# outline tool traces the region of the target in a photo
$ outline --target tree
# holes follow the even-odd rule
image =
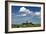
[[[29,23],[32,24],[32,22]]]

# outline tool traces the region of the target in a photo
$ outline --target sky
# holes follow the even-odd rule
[[[26,23],[26,21],[31,22],[34,24],[40,24],[41,20],[40,13],[41,8],[39,7],[37,7],[33,6],[35,7],[29,6],[12,6],[11,10],[12,8],[12,24],[19,24]]]

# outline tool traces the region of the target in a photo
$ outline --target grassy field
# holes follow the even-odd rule
[[[42,25],[38,24],[12,24],[12,28],[18,28],[29,27],[40,27]]]

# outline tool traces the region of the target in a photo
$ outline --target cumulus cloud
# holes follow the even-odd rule
[[[20,15],[16,15],[19,16],[27,16],[29,14],[33,16],[39,16],[40,14],[40,12],[35,12],[31,11],[28,9],[24,7],[21,7],[19,11]]]
[[[30,10],[25,8],[26,7],[21,7],[19,11],[19,13],[23,16],[27,16],[25,15],[29,14],[33,12],[31,11]]]
[[[27,13],[28,14],[32,12],[30,10],[25,8],[26,7],[21,7],[19,11],[20,12]]]
[[[22,12],[20,11],[25,11],[27,9],[25,7],[21,7],[19,11]]]

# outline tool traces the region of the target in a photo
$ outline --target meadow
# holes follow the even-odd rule
[[[18,28],[29,27],[40,27],[41,25],[40,24],[36,24],[28,23],[25,23],[21,24],[12,24],[12,28]]]

